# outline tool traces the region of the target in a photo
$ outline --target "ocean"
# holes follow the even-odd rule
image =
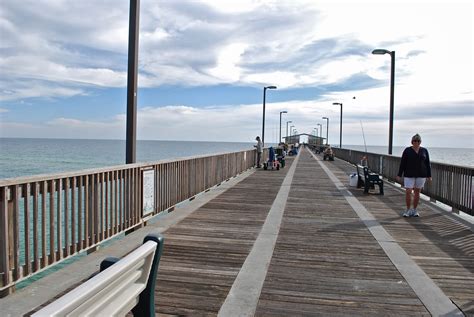
[[[470,167],[474,167],[474,148],[454,148],[432,147],[427,147],[430,157],[430,162],[435,162],[453,165]],[[367,152],[383,154],[388,154],[388,146],[371,146],[367,145]],[[406,146],[393,146],[392,151],[393,156],[401,156],[404,150],[408,145]],[[365,151],[365,147],[362,145],[347,145],[342,148],[352,149],[360,151]]]
[[[73,171],[92,168],[120,165],[125,164],[125,140],[94,140],[72,139],[50,139],[0,138],[0,179],[34,175]],[[159,160],[245,150],[253,148],[254,143],[235,142],[208,142],[186,141],[152,141],[138,140],[137,145],[137,162],[157,161]],[[474,149],[450,148],[428,148],[432,161],[463,166],[474,167]],[[379,146],[367,146],[367,152],[387,154],[387,147]],[[404,147],[393,147],[393,154],[400,157]],[[364,151],[364,146],[351,145],[343,147]]]

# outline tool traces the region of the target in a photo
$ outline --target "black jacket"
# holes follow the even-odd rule
[[[411,177],[431,177],[431,168],[428,150],[426,148],[420,147],[418,153],[411,147],[407,147],[403,152],[399,169],[398,176]]]

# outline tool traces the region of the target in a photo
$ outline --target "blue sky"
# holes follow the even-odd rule
[[[323,116],[329,117],[329,142],[338,144],[340,108],[332,102],[343,102],[343,144],[362,144],[361,121],[369,145],[387,145],[388,135],[390,57],[370,54],[374,48],[396,50],[396,71],[394,145],[407,145],[412,134],[421,133],[425,146],[445,146],[474,147],[473,46],[473,4],[469,1],[379,1],[357,2],[292,0],[288,1],[239,1],[141,0],[138,111],[138,138],[164,140],[252,141],[261,132],[263,86],[276,85],[279,89],[267,91],[265,139],[267,143],[278,140],[279,112],[284,110],[282,129],[284,135],[288,119],[300,133],[311,133],[318,123],[327,124]],[[2,0],[0,10],[0,137],[98,138],[125,139],[128,21],[128,1],[122,0],[21,0]]]

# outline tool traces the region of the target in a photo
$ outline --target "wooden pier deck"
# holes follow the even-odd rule
[[[158,273],[155,296],[157,316],[422,316],[474,316],[474,242],[473,225],[442,212],[424,200],[419,207],[421,218],[404,218],[399,215],[404,208],[404,195],[401,189],[386,184],[385,195],[363,194],[363,189],[348,188],[348,176],[354,169],[350,164],[337,159],[333,162],[323,161],[303,148],[298,156],[287,160],[287,166],[279,171],[256,170],[234,181],[233,187],[224,185],[214,191],[214,197],[185,215],[178,208],[168,216],[180,218],[167,227],[160,221],[137,231],[142,236],[148,231],[161,231],[165,237],[165,246]],[[11,304],[6,297],[0,301],[1,309]],[[20,291],[10,296],[23,296]],[[190,203],[200,204],[197,199]]]
[[[165,249],[160,266],[156,294],[156,313],[165,315],[214,316],[220,312],[224,316],[223,305],[229,305],[226,300],[250,253],[281,187],[282,183],[292,164],[296,164],[275,245],[260,293],[254,294],[251,288],[233,292],[230,297],[256,295],[252,302],[245,298],[226,311],[236,315],[247,311],[253,304],[255,316],[327,316],[334,315],[357,316],[429,316],[430,312],[414,291],[412,285],[402,275],[343,195],[309,151],[303,150],[296,163],[291,158],[287,167],[281,171],[257,171],[200,208],[181,222],[164,233],[166,237]],[[385,196],[364,195],[361,189],[349,189],[353,195],[393,237],[393,242],[401,246],[413,260],[456,306],[467,315],[474,315],[474,235],[471,227],[461,224],[433,210],[425,202],[419,207],[422,217],[407,219],[399,216],[404,207],[403,196],[399,189],[387,186]],[[322,162],[344,185],[353,168],[345,162],[337,160],[333,162]],[[257,278],[250,273],[251,282],[257,283]]]

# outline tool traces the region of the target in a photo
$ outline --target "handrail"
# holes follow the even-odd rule
[[[422,192],[433,200],[436,200],[452,207],[454,211],[459,210],[470,215],[474,216],[473,208],[474,192],[474,168],[470,167],[453,165],[436,162],[431,162],[432,178],[432,182],[426,182]],[[348,149],[333,148],[335,155],[339,158],[351,163],[356,164],[360,163],[362,159],[366,160],[370,169],[378,173],[390,181],[399,183],[396,179],[400,163],[401,157],[360,151]]]
[[[244,151],[170,160],[132,164],[64,173],[15,178],[0,180],[0,296],[4,296],[13,291],[16,283],[54,264],[85,250],[93,250],[102,242],[122,233],[143,225],[149,218],[226,180],[254,166],[256,154],[255,150]]]

